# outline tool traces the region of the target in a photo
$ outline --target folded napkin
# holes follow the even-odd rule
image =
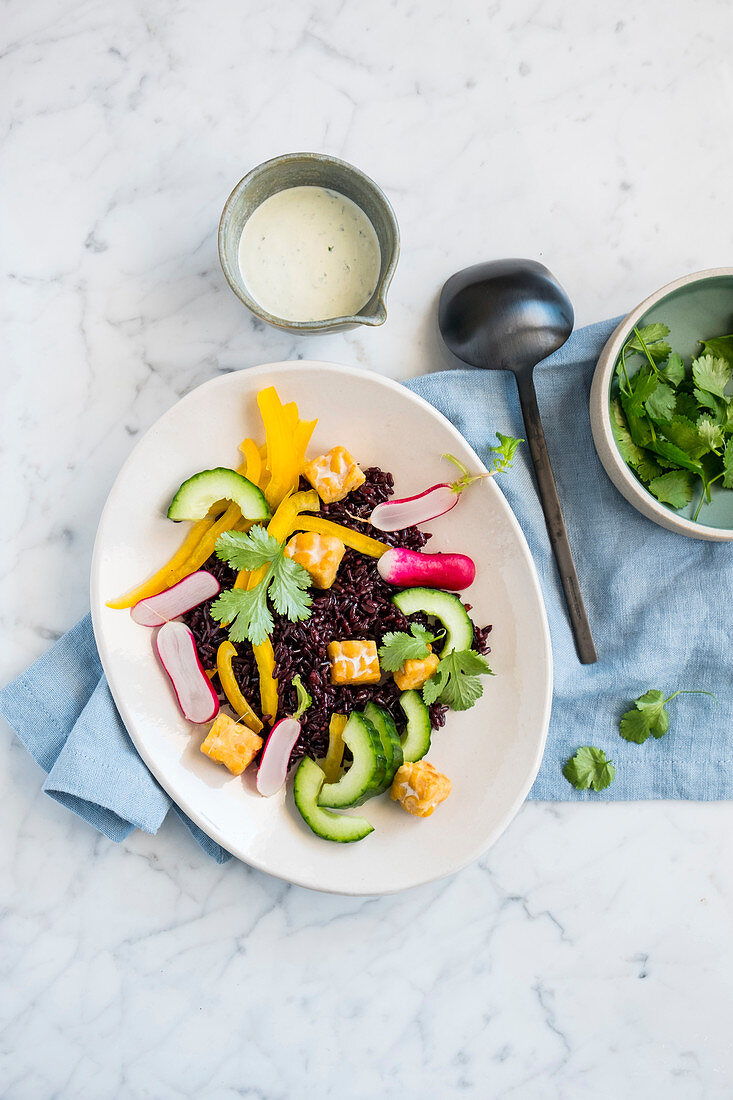
[[[599,654],[599,664],[584,667],[578,662],[525,446],[499,482],[526,535],[539,572],[548,611],[555,663],[553,711],[544,761],[529,797],[544,800],[683,798],[722,799],[733,797],[733,740],[731,672],[733,545],[699,542],[663,530],[636,512],[610,483],[594,452],[588,414],[589,389],[596,360],[616,321],[581,329],[535,372],[539,403],[580,581]],[[47,775],[44,790],[113,840],[122,841],[136,826],[155,834],[172,803],[141,761],[115,708],[99,662],[88,614],[33,666],[0,693],[0,710]],[[407,385],[445,414],[487,462],[496,432],[524,436],[514,377],[506,373],[459,370],[419,377]],[[679,696],[670,706],[672,721],[667,736],[638,745],[626,743],[618,734],[618,719],[634,698],[654,686],[671,693],[681,687],[714,691],[720,704],[702,696]],[[616,763],[616,781],[602,793],[576,792],[562,776],[563,762],[582,745],[597,745]],[[204,850],[221,863],[230,856],[173,806]]]
[[[525,534],[538,570],[548,612],[555,667],[553,709],[544,760],[529,797],[544,800],[725,799],[733,797],[733,678],[731,671],[733,632],[733,544],[698,541],[664,530],[640,514],[622,497],[603,470],[593,445],[589,417],[589,393],[595,363],[618,319],[579,329],[561,349],[538,367],[535,377],[539,406],[576,566],[599,657],[598,664],[582,666],[577,659],[562,592],[533,479],[527,446],[520,446],[513,468],[497,479]],[[495,431],[525,437],[514,377],[506,372],[462,370],[425,375],[407,385],[447,416],[488,464]],[[718,704],[705,696],[679,696],[669,704],[670,728],[665,737],[639,745],[622,740],[618,732],[618,720],[634,699],[653,687],[670,694],[678,689],[704,689],[717,695]],[[615,782],[602,793],[575,791],[561,774],[565,760],[584,744],[598,746],[615,762]]]

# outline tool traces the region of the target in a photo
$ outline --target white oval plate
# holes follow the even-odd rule
[[[298,885],[342,894],[371,895],[393,892],[447,876],[476,859],[498,838],[520,808],[539,768],[549,721],[552,685],[551,653],[547,620],[535,567],[519,525],[493,478],[475,484],[452,512],[429,524],[433,536],[428,549],[467,552],[477,563],[477,579],[464,596],[478,625],[493,624],[490,661],[496,676],[486,678],[483,698],[468,712],[448,714],[445,728],[434,733],[429,760],[452,779],[453,793],[429,820],[411,817],[385,796],[370,801],[363,810],[376,829],[365,841],[343,845],[326,842],[311,833],[292,804],[292,779],[283,793],[268,800],[256,794],[250,774],[236,779],[198,751],[206,730],[184,720],[152,648],[153,631],[133,623],[128,611],[111,611],[104,604],[154,572],[180,545],[183,530],[164,516],[177,485],[199,469],[238,464],[238,444],[247,436],[264,439],[255,397],[259,389],[274,383],[283,401],[296,400],[303,418],[319,418],[310,453],[321,453],[337,443],[347,446],[362,466],[377,465],[394,473],[398,495],[410,495],[450,475],[441,453],[450,451],[474,469],[483,469],[478,457],[444,416],[399,384],[375,374],[332,364],[307,361],[266,365],[215,378],[183,398],[146,433],[124,465],[105,504],[95,544],[91,578],[92,617],[101,660],[118,709],[141,756],[165,790],[206,833],[246,863]]]

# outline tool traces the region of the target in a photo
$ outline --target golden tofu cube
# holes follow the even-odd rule
[[[400,669],[393,673],[395,684],[402,690],[420,689],[435,672],[439,663],[439,659],[437,655],[431,652],[425,659],[406,659]]]
[[[416,762],[402,764],[395,774],[390,793],[392,800],[399,802],[406,811],[414,816],[425,817],[431,816],[437,805],[447,798],[453,788],[450,780],[427,761],[421,760]]]
[[[303,566],[310,575],[314,586],[319,589],[327,589],[332,586],[336,578],[339,566],[345,552],[345,544],[336,536],[306,532],[295,535],[288,541],[284,554]]]
[[[381,677],[376,642],[368,640],[347,640],[330,642],[327,647],[327,652],[331,662],[331,683],[335,685],[378,683]]]
[[[343,446],[336,446],[327,453],[305,464],[302,471],[304,477],[309,481],[324,503],[331,503],[340,501],[346,497],[348,493],[365,482],[365,476],[350,453]]]
[[[202,752],[215,761],[221,763],[234,775],[241,775],[252,761],[262,746],[264,740],[243,724],[234,720],[224,713],[219,713],[200,748]]]

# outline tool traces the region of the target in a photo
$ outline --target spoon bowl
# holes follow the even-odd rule
[[[458,358],[472,366],[484,369],[527,370],[531,373],[535,365],[561,347],[571,334],[574,321],[573,307],[567,295],[545,266],[535,261],[508,259],[474,265],[452,276],[444,285],[439,301],[439,327],[447,346]]]
[[[582,597],[542,426],[533,379],[534,366],[564,345],[572,331],[574,320],[572,305],[566,293],[548,269],[538,262],[524,259],[505,259],[472,266],[450,277],[442,289],[439,302],[439,325],[442,337],[450,351],[464,362],[476,368],[512,371],[516,376],[525,426],[547,529],[563,587],[579,659],[585,665],[598,660]]]

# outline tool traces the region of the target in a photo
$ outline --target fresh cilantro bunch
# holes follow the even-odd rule
[[[483,686],[479,678],[482,675],[494,675],[486,658],[473,650],[454,651],[441,658],[435,673],[423,686],[423,699],[427,705],[438,702],[458,711],[470,709],[483,693]]]
[[[433,634],[425,627],[417,623],[410,623],[410,633],[400,632],[390,632],[384,635],[379,652],[380,664],[383,669],[394,672],[400,669],[406,660],[423,660],[430,654],[429,645],[437,640],[444,632]]]
[[[578,749],[574,755],[567,761],[563,769],[563,774],[575,789],[582,790],[590,788],[596,791],[604,790],[612,783],[615,777],[615,768],[612,761],[607,758],[605,752],[597,747],[585,746]]]
[[[702,352],[687,368],[681,356],[672,350],[667,340],[670,330],[665,324],[656,323],[633,329],[633,334],[622,349],[616,369],[616,391],[610,409],[612,430],[623,459],[658,500],[679,510],[690,503],[697,491],[700,495],[694,519],[698,518],[702,505],[711,500],[711,487],[719,481],[724,488],[733,488],[733,396],[725,394],[733,373],[733,335],[701,341]],[[632,366],[640,357],[643,362],[635,372]]]
[[[248,640],[255,645],[260,644],[273,629],[274,622],[268,599],[278,613],[293,621],[309,618],[312,598],[307,590],[311,582],[310,575],[303,567],[285,555],[283,545],[260,525],[252,527],[248,534],[232,531],[221,535],[216,544],[216,555],[236,570],[253,570],[266,567],[263,577],[252,589],[232,589],[221,593],[211,607],[210,614],[218,622],[229,625],[229,637],[233,643]]]
[[[666,705],[677,696],[683,694],[703,694],[715,698],[711,693],[704,691],[677,691],[665,698],[664,692],[658,689],[651,689],[633,701],[633,707],[622,715],[618,731],[625,740],[642,745],[650,735],[657,739],[661,738],[668,730],[670,721]]]

